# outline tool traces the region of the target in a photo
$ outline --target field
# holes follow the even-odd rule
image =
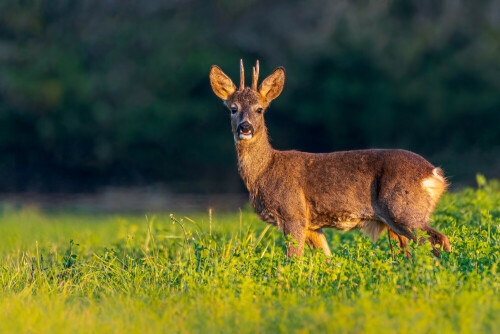
[[[399,254],[392,260],[386,233],[374,245],[361,233],[326,230],[333,256],[329,264],[320,252],[306,250],[304,258],[289,260],[284,254],[284,239],[281,232],[258,220],[249,208],[231,213],[189,213],[129,215],[110,215],[68,212],[46,212],[33,208],[3,207],[0,220],[0,315],[0,332],[102,332],[236,332],[246,333],[265,332],[395,332],[399,333],[500,332],[500,191],[498,182],[488,182],[478,176],[479,187],[445,195],[435,213],[431,224],[450,237],[452,251],[437,259],[430,254],[430,246],[417,247],[411,243],[411,260]]]

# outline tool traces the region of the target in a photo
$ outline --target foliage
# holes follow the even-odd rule
[[[241,187],[234,165],[234,153],[227,112],[210,90],[207,73],[212,64],[218,64],[237,82],[239,57],[245,58],[247,68],[260,57],[263,76],[279,64],[287,68],[287,82],[283,94],[272,106],[267,117],[273,142],[278,148],[323,151],[376,147],[407,148],[432,158],[458,180],[471,179],[476,171],[498,176],[500,105],[498,72],[500,68],[500,29],[498,17],[499,0],[467,2],[418,0],[373,2],[349,0],[304,2],[295,0],[286,2],[201,0],[187,1],[7,0],[0,3],[0,120],[3,126],[0,135],[0,174],[9,176],[0,180],[0,189],[4,191],[37,190],[88,190],[100,185],[142,185],[161,181],[184,191],[216,190],[235,191]]]
[[[362,332],[494,332],[500,324],[498,314],[500,310],[498,267],[500,263],[500,190],[498,182],[483,182],[479,188],[445,195],[434,216],[433,226],[449,236],[453,250],[437,259],[430,254],[430,246],[418,247],[410,243],[411,260],[399,255],[392,261],[385,233],[375,245],[358,232],[342,233],[328,229],[327,235],[333,254],[329,264],[321,252],[308,250],[303,258],[290,260],[285,256],[283,235],[274,228],[261,222],[250,212],[218,214],[213,219],[204,214],[146,216],[148,217],[73,214],[69,213],[44,213],[32,208],[16,209],[5,207],[0,220],[0,311],[4,320],[0,323],[0,332],[158,332],[166,330],[170,332]]]

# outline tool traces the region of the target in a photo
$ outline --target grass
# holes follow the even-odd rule
[[[409,261],[401,255],[392,261],[385,233],[375,245],[357,231],[343,233],[327,229],[327,235],[333,254],[331,263],[327,264],[322,253],[308,250],[303,258],[291,260],[285,257],[283,233],[258,220],[250,210],[228,214],[214,214],[212,219],[208,213],[140,216],[95,215],[58,212],[48,213],[32,208],[15,209],[3,207],[0,218],[0,332],[195,332],[368,332],[382,331],[403,333],[496,332],[500,331],[500,277],[500,191],[498,182],[487,182],[478,177],[479,188],[446,195],[435,212],[433,226],[449,236],[453,250],[437,259],[430,254],[430,246],[418,247],[410,244],[412,257]]]

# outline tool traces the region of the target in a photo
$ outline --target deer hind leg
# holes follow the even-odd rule
[[[425,198],[425,196],[414,196],[418,199],[407,198],[410,203],[398,202],[394,201],[389,204],[383,216],[387,225],[392,229],[394,233],[398,235],[400,246],[404,249],[408,243],[408,239],[412,240],[417,244],[422,244],[428,241],[433,245],[433,249],[432,253],[438,258],[440,255],[440,250],[434,247],[436,245],[441,245],[441,249],[450,250],[448,238],[446,236],[431,228],[428,223],[432,209],[431,204],[425,201],[419,201],[418,198]],[[417,239],[416,229],[427,232],[429,238],[421,238]]]
[[[408,240],[410,239],[415,242],[417,241],[414,233],[404,224],[397,222],[389,217],[390,216],[382,217],[388,228],[389,240],[397,239],[399,248],[401,253],[404,253],[407,258],[409,258],[409,254],[407,250],[408,246]]]
[[[391,220],[390,227],[393,231],[398,237],[400,247],[403,249],[407,248],[408,239],[410,239],[417,243],[421,245],[427,241],[430,242],[433,247],[432,253],[437,257],[441,256],[440,255],[440,250],[450,251],[450,247],[448,237],[432,228],[426,223],[422,224],[417,228],[426,232],[430,237],[426,239],[422,238],[418,241],[417,238],[416,229],[414,228],[411,230],[403,224],[395,222]],[[406,250],[405,256],[409,257],[409,252],[408,254]],[[439,249],[434,246],[436,245],[441,245]]]
[[[399,253],[405,255],[408,259],[410,258],[410,254],[407,249],[408,245],[408,238],[405,237],[396,233],[389,227],[388,229],[388,233],[390,242],[394,239],[398,239],[398,245],[400,249]],[[391,252],[392,250],[392,242],[391,244]]]
[[[430,227],[431,226],[425,226],[424,231],[426,231],[429,236],[430,237],[426,240],[428,241],[432,244],[433,248],[432,252],[436,257],[440,257],[440,254],[441,250],[450,251],[450,247],[449,240],[447,236]],[[437,245],[441,246],[438,248],[435,246]]]
[[[306,242],[308,246],[312,249],[321,248],[327,257],[331,256],[331,252],[325,236],[321,228],[317,230],[307,230],[306,237]]]

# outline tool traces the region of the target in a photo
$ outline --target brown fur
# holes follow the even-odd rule
[[[250,194],[250,200],[256,212],[262,220],[278,226],[286,235],[291,234],[298,243],[298,247],[289,247],[288,254],[302,256],[305,242],[312,248],[322,248],[326,256],[331,254],[322,229],[328,227],[343,230],[361,229],[368,233],[374,242],[386,228],[390,238],[397,238],[401,249],[406,249],[408,239],[416,240],[414,230],[419,229],[429,233],[428,241],[446,250],[450,249],[447,237],[428,226],[430,216],[442,193],[446,190],[447,184],[440,169],[435,167],[417,154],[402,150],[360,150],[317,154],[294,151],[279,151],[272,148],[269,142],[263,112],[268,106],[282,91],[285,77],[284,68],[278,68],[255,90],[258,73],[255,69],[251,86],[236,91],[234,84],[217,66],[213,66],[210,73],[211,84],[215,94],[223,99],[228,108],[237,110],[232,112],[231,121],[238,159],[239,172]],[[253,136],[249,139],[241,139],[237,127],[245,121],[253,126]],[[435,249],[434,254],[439,257],[439,250]]]

